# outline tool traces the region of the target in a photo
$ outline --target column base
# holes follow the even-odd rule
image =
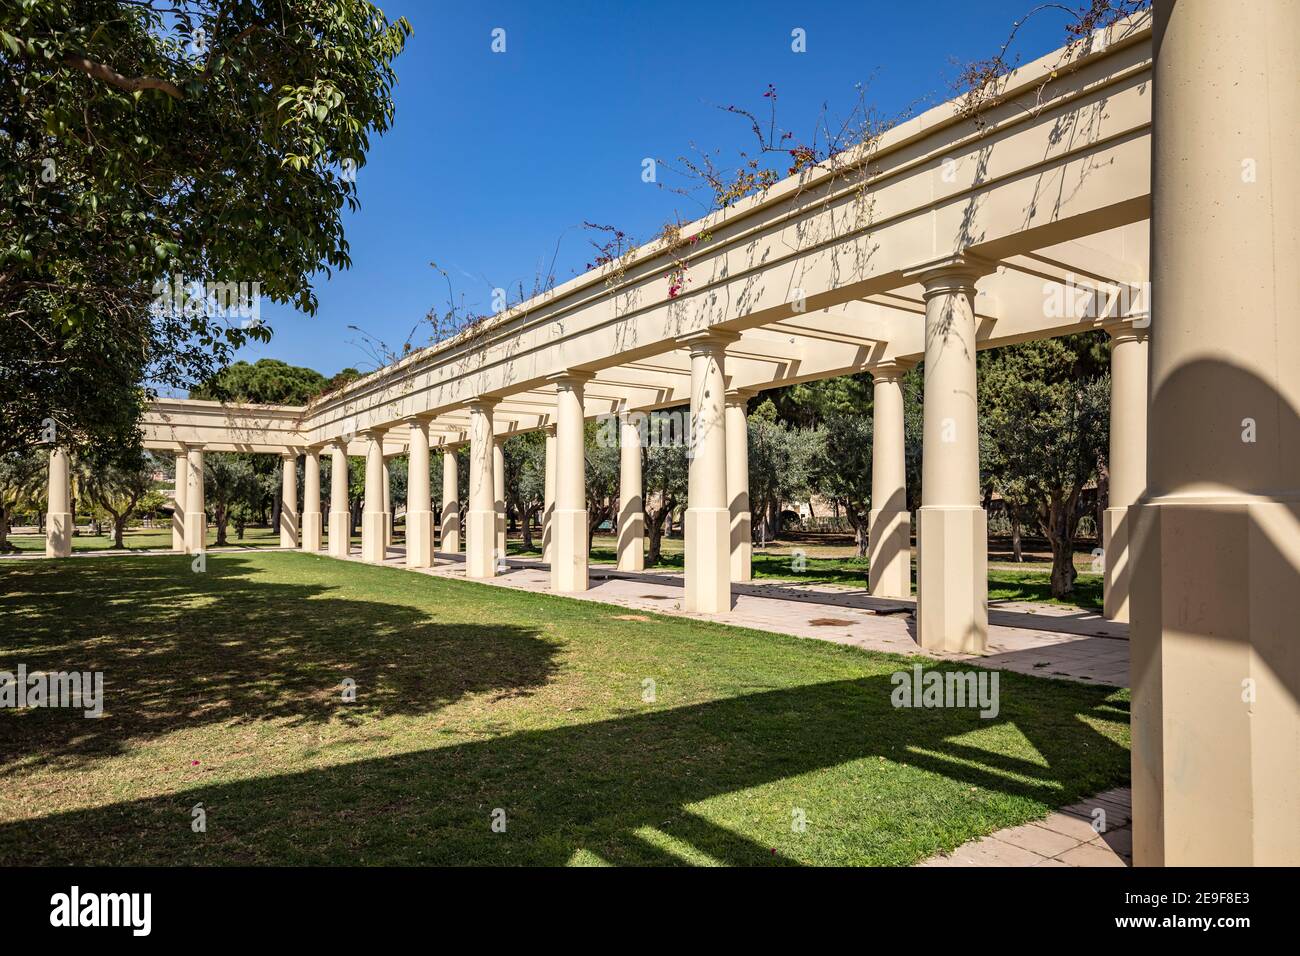
[[[320,512],[307,512],[302,515],[301,522],[301,546],[303,551],[313,553],[320,551],[322,542],[322,516]]]
[[[497,557],[495,553],[496,535],[496,515],[494,511],[471,511],[466,514],[466,577],[476,579],[489,579],[496,576]]]
[[[556,509],[552,516],[552,527],[554,558],[550,568],[552,590],[559,592],[575,593],[587,590],[589,586],[588,567],[588,514],[586,510],[568,510]]]
[[[199,554],[206,551],[206,515],[202,512],[187,512],[185,522],[185,554]]]
[[[298,522],[297,515],[282,508],[280,516],[280,548],[295,548],[299,547]]]
[[[406,516],[406,566],[420,568],[431,567],[433,551],[433,517],[430,511],[408,512]]]
[[[752,580],[752,515],[747,511],[731,516],[730,539],[730,581],[735,582],[748,582]]]
[[[1300,745],[1300,670],[1296,626],[1300,612],[1300,502],[1225,496],[1194,499],[1161,499],[1128,508],[1133,559],[1130,644],[1132,701],[1133,863],[1142,866],[1300,866]]]
[[[644,554],[644,516],[639,510],[633,515],[625,515],[620,522],[618,533],[617,566],[620,571],[637,572],[644,570],[645,563]]]
[[[387,514],[382,512],[362,512],[362,558],[365,562],[380,564],[385,560],[387,549],[386,530]]]
[[[1130,577],[1131,559],[1129,544],[1129,509],[1125,507],[1106,508],[1103,518],[1103,527],[1104,597],[1103,602],[1105,619],[1121,622],[1129,622]]]
[[[438,551],[445,553],[460,553],[460,522],[458,509],[450,512],[444,507],[439,533]]]
[[[701,613],[725,613],[731,609],[730,554],[731,515],[728,508],[688,508],[685,517],[685,610]]]
[[[502,558],[507,554],[507,521],[504,512],[496,512],[495,531],[495,549],[497,554]]]
[[[46,517],[46,544],[45,553],[47,557],[57,558],[70,557],[72,552],[72,541],[75,522],[74,516],[69,513],[49,513]]]
[[[350,541],[351,531],[350,523],[351,515],[345,511],[332,511],[329,515],[328,552],[331,556],[345,558],[350,554]]]
[[[906,599],[911,597],[911,513],[906,511],[887,512],[874,510],[869,513],[868,569],[869,591],[873,597]]]
[[[917,597],[917,638],[922,649],[963,653],[983,653],[987,643],[987,521],[985,513],[980,506],[923,506],[917,514],[918,572]]]

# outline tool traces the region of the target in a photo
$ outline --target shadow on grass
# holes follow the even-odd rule
[[[287,719],[289,726],[431,713],[466,695],[491,692],[504,696],[524,694],[547,683],[554,669],[555,643],[541,639],[536,630],[511,625],[440,622],[430,612],[398,603],[332,597],[330,585],[273,583],[249,574],[249,561],[235,554],[209,555],[204,573],[191,572],[188,556],[162,556],[24,563],[7,567],[0,582],[0,670],[102,671],[106,718],[88,719],[78,710],[8,711],[0,713],[0,778],[43,764],[70,766],[118,753],[133,743],[204,725]],[[356,681],[356,703],[343,702],[343,680]]]
[[[766,822],[772,842],[758,842],[764,823],[746,819],[748,835],[708,819],[690,804],[780,780],[821,825],[838,825],[855,848],[854,862],[908,863],[964,838],[1031,817],[1023,803],[1008,817],[1004,796],[1057,807],[1121,782],[1127,775],[1128,751],[1090,726],[1092,720],[1125,721],[1127,706],[1099,688],[1068,688],[1004,674],[1004,715],[983,722],[970,711],[896,710],[890,706],[888,676],[815,684],[589,724],[526,732],[305,772],[189,789],[179,794],[0,825],[0,858],[10,864],[180,863],[411,864],[566,864],[581,852],[615,865],[654,865],[684,862],[658,836],[728,864],[791,864],[793,859],[773,845],[789,827],[789,805],[782,803]],[[813,787],[802,793],[798,775],[873,757],[858,776],[879,775],[879,788],[837,794],[855,816],[831,821]],[[1026,735],[1044,759],[1041,763],[997,753],[959,736],[1008,721]],[[209,830],[200,836],[189,832],[190,807],[203,802]],[[492,832],[491,815],[498,807],[506,813],[507,833]],[[944,778],[939,793],[927,771]],[[854,773],[836,784],[850,790]]]

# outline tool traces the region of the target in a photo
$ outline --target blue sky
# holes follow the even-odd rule
[[[745,121],[716,108],[727,103],[762,112],[768,83],[777,87],[779,124],[806,139],[826,103],[831,114],[843,116],[859,101],[855,84],[867,84],[868,101],[884,116],[948,99],[957,61],[991,56],[1033,0],[808,3],[716,2],[451,3],[380,0],[389,17],[406,16],[415,32],[397,64],[395,128],[375,142],[357,180],[362,208],[345,219],[353,268],[317,283],[320,308],[315,317],[264,304],[273,340],[243,349],[240,358],[273,357],[331,374],[349,365],[368,372],[376,363],[351,325],[397,347],[433,306],[445,307],[447,284],[428,264],[435,261],[451,275],[454,291],[479,312],[487,312],[493,287],[530,286],[559,250],[554,273],[559,283],[582,271],[593,254],[583,220],[614,225],[642,241],[675,215],[691,220],[703,212],[698,203],[641,181],[643,158],[674,159],[697,145],[732,161],[754,141]],[[1048,11],[1022,29],[1015,48],[1026,61],[1063,44],[1065,17]],[[492,53],[492,30],[505,29],[506,52]],[[792,52],[794,29],[805,30],[806,52]],[[428,344],[427,327],[416,331],[415,345]]]

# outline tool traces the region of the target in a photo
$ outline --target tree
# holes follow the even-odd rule
[[[48,478],[48,457],[34,450],[16,451],[0,454],[0,553],[13,549],[7,540],[14,515],[30,510],[38,513],[43,510],[40,504],[47,492]]]
[[[1082,335],[1009,346],[992,353],[984,363],[980,391],[981,417],[987,420],[997,459],[993,482],[1033,508],[1041,530],[1052,549],[1051,591],[1058,598],[1070,595],[1077,574],[1073,562],[1074,540],[1080,518],[1088,511],[1082,495],[1085,486],[1097,480],[1098,463],[1104,459],[1108,445],[1110,384],[1108,372],[1097,374],[1098,358],[1092,336]]]
[[[617,513],[620,490],[620,453],[618,445],[608,439],[609,430],[597,421],[586,422],[585,431],[585,478],[588,515],[588,540],[589,544],[596,528],[607,521],[614,521]]]
[[[681,442],[661,439],[666,430],[659,427],[659,421],[676,421],[681,413],[681,409],[663,413],[652,413],[648,432],[649,440],[642,450],[643,503],[648,541],[647,564],[652,567],[660,563],[662,556],[662,542],[666,520],[687,497],[689,470],[686,445]]]
[[[519,518],[522,527],[523,547],[526,552],[533,548],[532,517],[544,504],[545,478],[545,434],[541,432],[531,432],[510,437],[503,442],[507,504]]]
[[[216,547],[225,546],[228,542],[228,521],[240,503],[246,503],[261,495],[263,487],[249,460],[252,456],[228,453],[213,453],[205,456],[204,463],[205,491],[205,503],[212,513],[217,536]],[[237,521],[237,532],[239,539],[243,539],[243,523]]]
[[[857,558],[865,557],[868,552],[872,483],[872,443],[873,423],[869,413],[834,411],[827,417],[824,432],[825,452],[814,464],[815,484],[823,494],[835,500],[843,510],[854,531]]]
[[[803,498],[809,492],[813,475],[812,463],[824,453],[824,430],[820,428],[792,428],[778,420],[775,405],[766,398],[748,418],[749,433],[750,496],[752,511],[758,518],[763,538],[775,539],[781,532],[780,509],[783,501]]]
[[[78,472],[82,477],[82,495],[107,513],[112,523],[114,546],[119,549],[124,548],[124,533],[127,520],[133,515],[141,499],[153,490],[153,476],[158,464],[151,455],[134,447],[104,452],[84,453],[78,464]]]
[[[211,377],[247,340],[269,340],[270,330],[259,318],[262,298],[315,313],[314,276],[350,265],[341,211],[357,207],[356,175],[374,133],[386,132],[393,120],[393,64],[411,31],[404,18],[391,22],[364,0],[250,0],[219,4],[198,0],[44,0],[0,6],[0,327],[0,452],[32,445],[53,422],[60,442],[73,446],[133,444],[148,384],[180,388]]]

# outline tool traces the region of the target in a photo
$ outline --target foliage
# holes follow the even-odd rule
[[[655,440],[655,436],[662,435],[663,429],[658,428],[658,421],[677,421],[684,414],[689,414],[689,409],[675,409],[651,414],[648,426],[648,440],[642,451],[643,505],[648,543],[647,565],[653,567],[661,561],[664,526],[669,516],[686,503],[689,472],[689,464],[686,445],[680,442]]]
[[[751,511],[756,516],[760,534],[767,540],[780,535],[780,509],[782,502],[792,499],[802,499],[811,491],[815,463],[825,455],[825,433],[823,428],[792,428],[779,421],[773,403],[765,399],[749,417],[749,455]]]
[[[77,470],[81,477],[81,489],[84,496],[107,513],[112,522],[115,547],[122,548],[126,522],[134,513],[142,498],[153,491],[153,475],[157,468],[153,456],[134,447],[106,451],[99,450],[84,452],[77,464]]]
[[[1082,495],[1085,486],[1095,481],[1108,450],[1110,375],[1097,370],[1097,336],[1087,334],[1008,346],[988,354],[981,363],[980,407],[995,449],[991,482],[1014,503],[1031,507],[1053,551],[1052,594],[1059,598],[1070,594],[1077,574],[1072,559],[1074,540],[1080,518],[1086,513]]]
[[[816,476],[815,483],[822,494],[838,502],[854,531],[857,557],[865,557],[868,551],[868,528],[872,488],[872,449],[873,420],[869,414],[835,411],[828,417],[824,431],[825,453],[814,465]]]
[[[411,30],[404,19],[392,23],[364,0],[250,0],[220,5],[198,0],[16,0],[0,7],[0,220],[0,451],[30,445],[52,419],[64,444],[132,445],[147,384],[179,388],[209,378],[245,341],[269,339],[270,329],[255,318],[234,322],[186,284],[245,283],[244,291],[312,313],[316,308],[314,275],[350,265],[341,212],[357,205],[356,175],[373,133],[387,131],[393,118],[393,63]]]

